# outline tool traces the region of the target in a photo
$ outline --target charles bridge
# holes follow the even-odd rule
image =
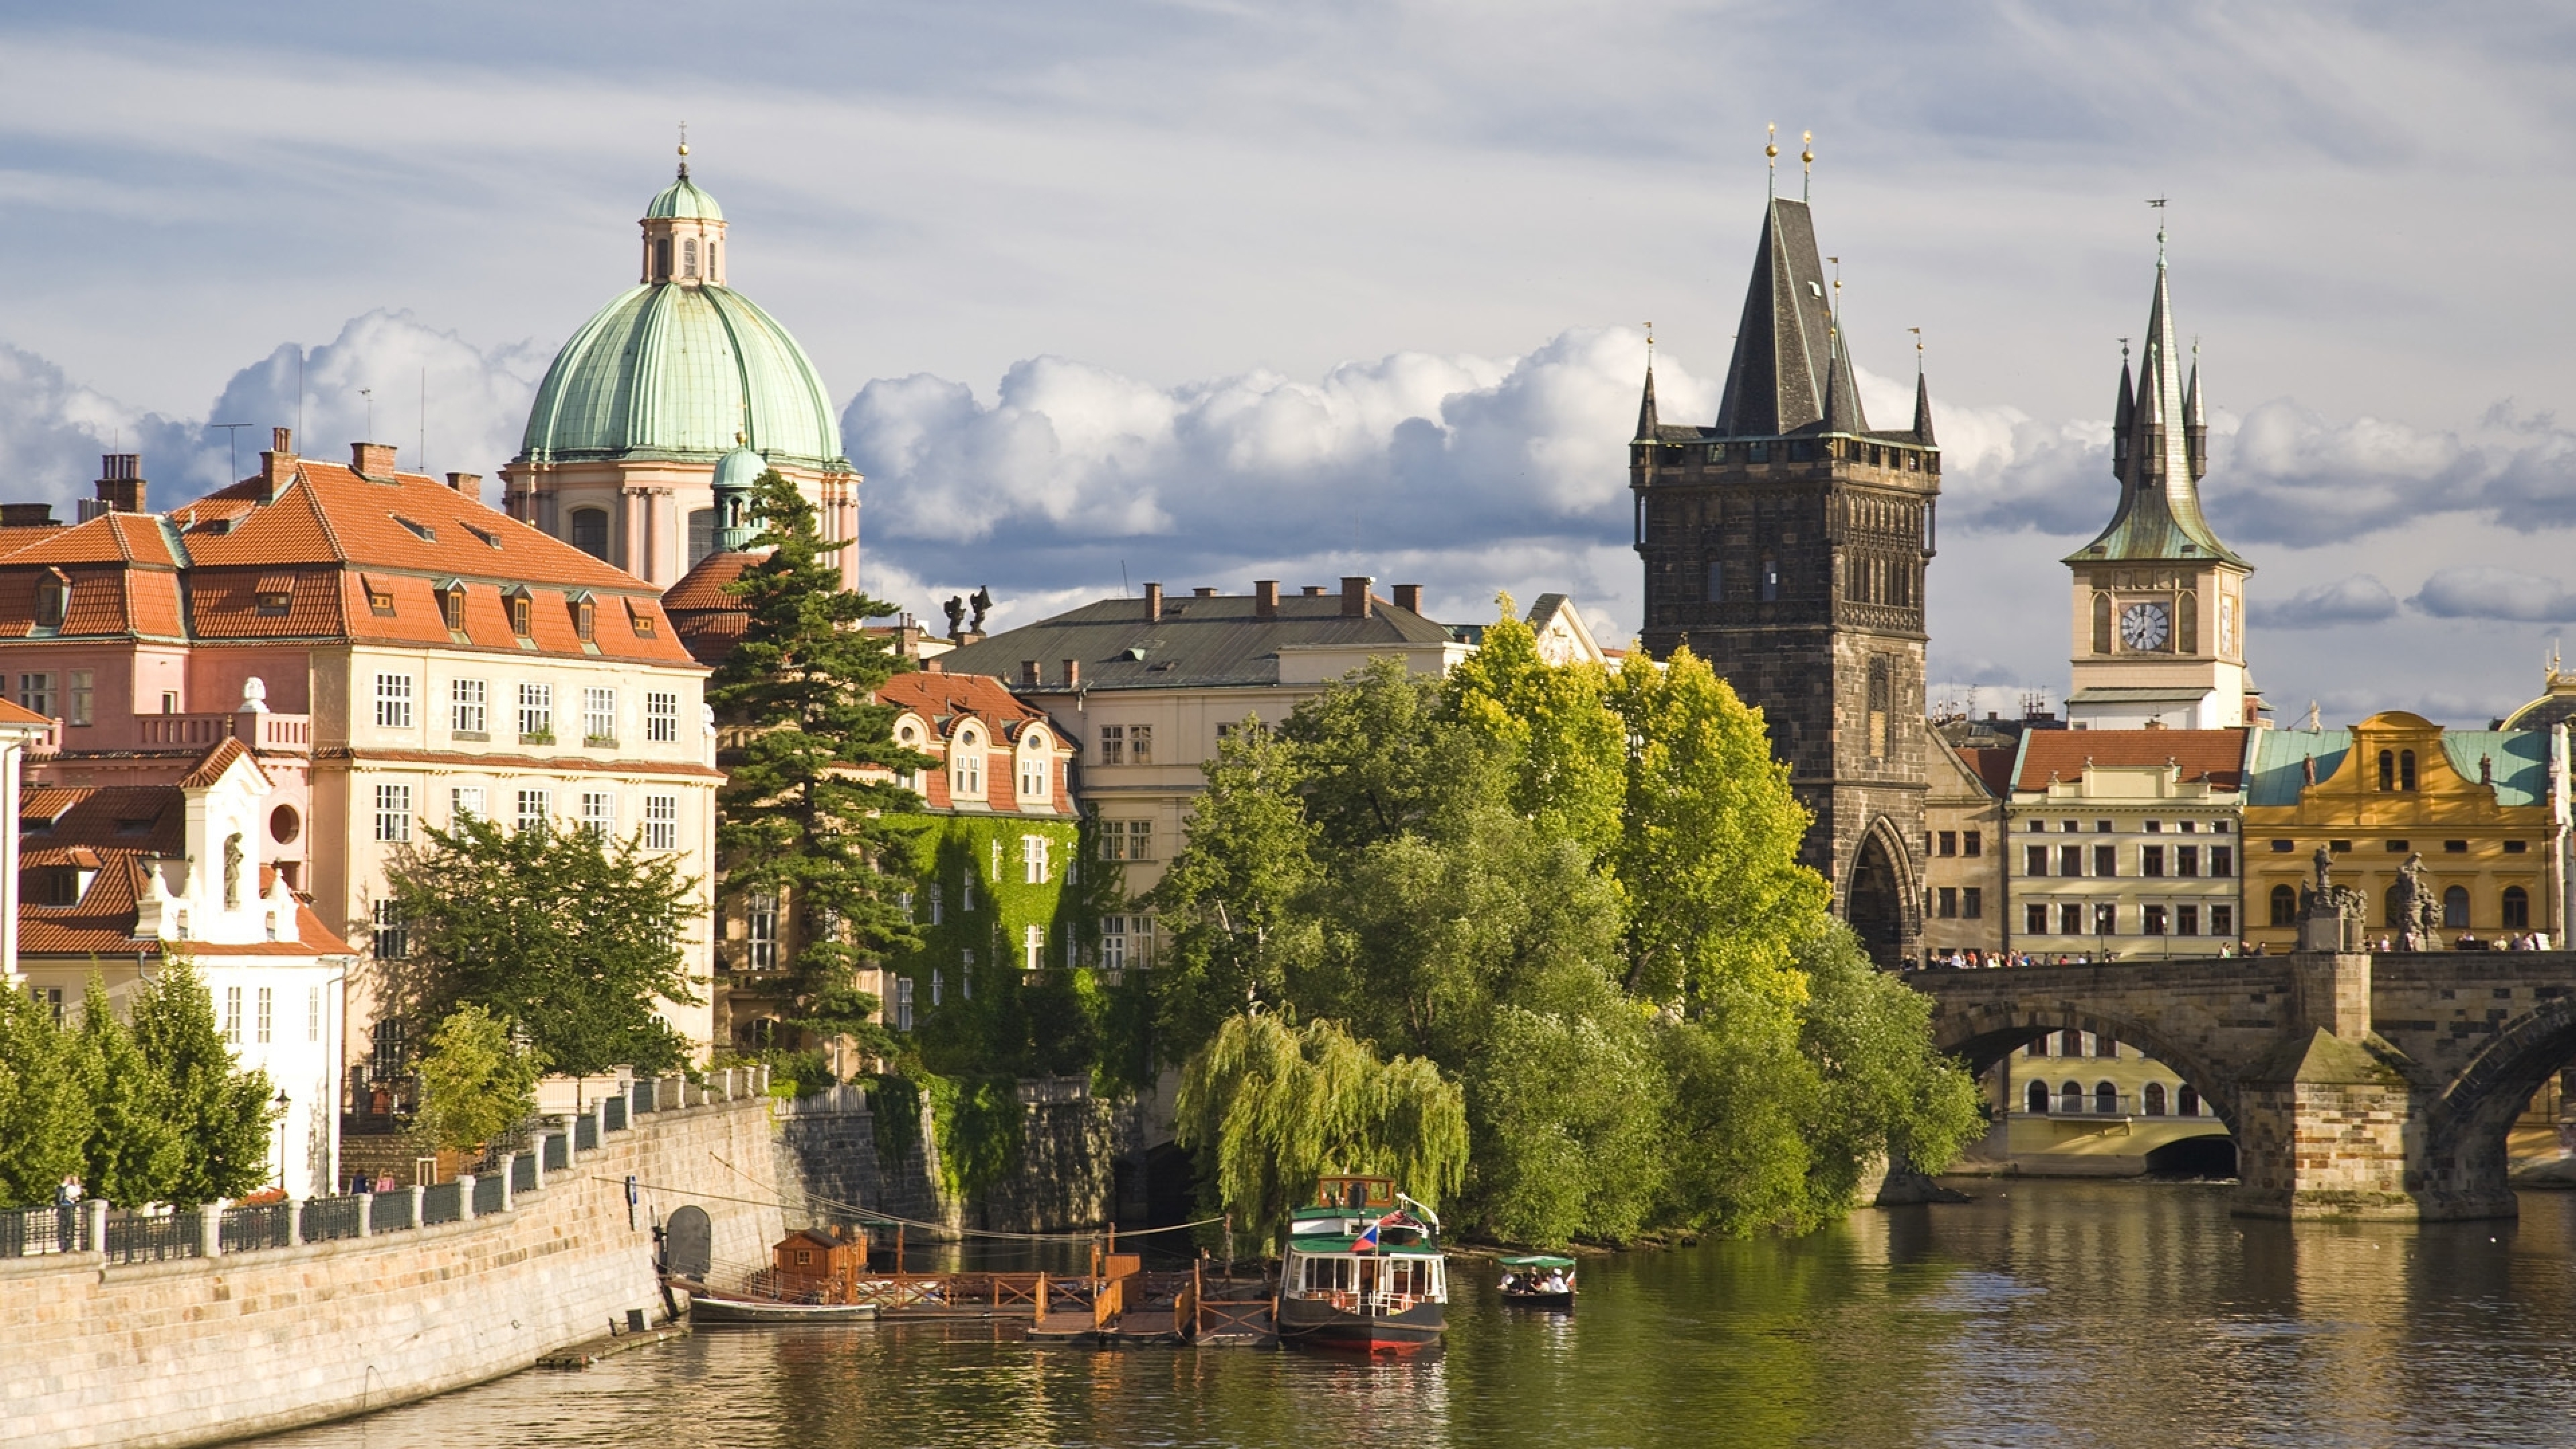
[[[2514,1216],[2517,1209],[2506,1171],[2506,1133],[2537,1087],[2576,1058],[2576,951],[2366,953],[2356,921],[2303,921],[2302,950],[2289,955],[1912,973],[1908,981],[1932,999],[1935,1041],[1979,1073],[2044,1033],[2073,1029],[2108,1035],[2165,1063],[2196,1089],[2236,1139],[2240,1181],[2236,1210],[2247,1215],[2455,1219]]]

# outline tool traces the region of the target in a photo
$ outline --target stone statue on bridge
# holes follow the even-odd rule
[[[2410,854],[2398,873],[2398,878],[2391,890],[2391,924],[2398,929],[2398,949],[2408,951],[2432,950],[2437,945],[2440,922],[2438,901],[2425,877],[2422,855],[2418,852]]]
[[[2299,914],[2301,945],[2306,948],[2310,935],[2307,925],[2311,921],[2330,920],[2337,922],[2335,934],[2338,941],[2348,942],[2358,936],[2367,913],[2366,903],[2360,891],[2353,887],[2333,884],[2331,877],[2333,864],[2329,849],[2320,844],[2312,859],[2316,875],[2315,885],[2301,889]]]

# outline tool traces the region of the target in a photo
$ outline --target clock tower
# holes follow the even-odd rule
[[[2187,374],[2175,347],[2161,228],[2156,278],[2140,370],[2133,379],[2125,345],[2111,456],[2119,491],[2114,517],[2096,540],[2064,560],[2072,572],[2072,683],[2067,716],[2075,729],[2227,728],[2258,723],[2243,652],[2244,585],[2253,568],[2216,538],[2202,512],[2197,484],[2207,471],[2206,433],[2195,346]]]

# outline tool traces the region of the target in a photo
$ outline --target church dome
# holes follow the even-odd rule
[[[720,493],[737,489],[748,493],[769,465],[762,456],[747,446],[738,446],[718,461],[712,483],[713,489]]]
[[[697,186],[684,173],[653,198],[645,214],[646,219],[685,219],[720,221],[725,219],[721,208],[711,195]]]

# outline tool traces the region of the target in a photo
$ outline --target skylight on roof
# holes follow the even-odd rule
[[[488,546],[496,550],[502,549],[500,537],[468,523],[460,525],[468,532]]]
[[[435,529],[399,515],[389,515],[398,523],[425,541],[436,541]]]

